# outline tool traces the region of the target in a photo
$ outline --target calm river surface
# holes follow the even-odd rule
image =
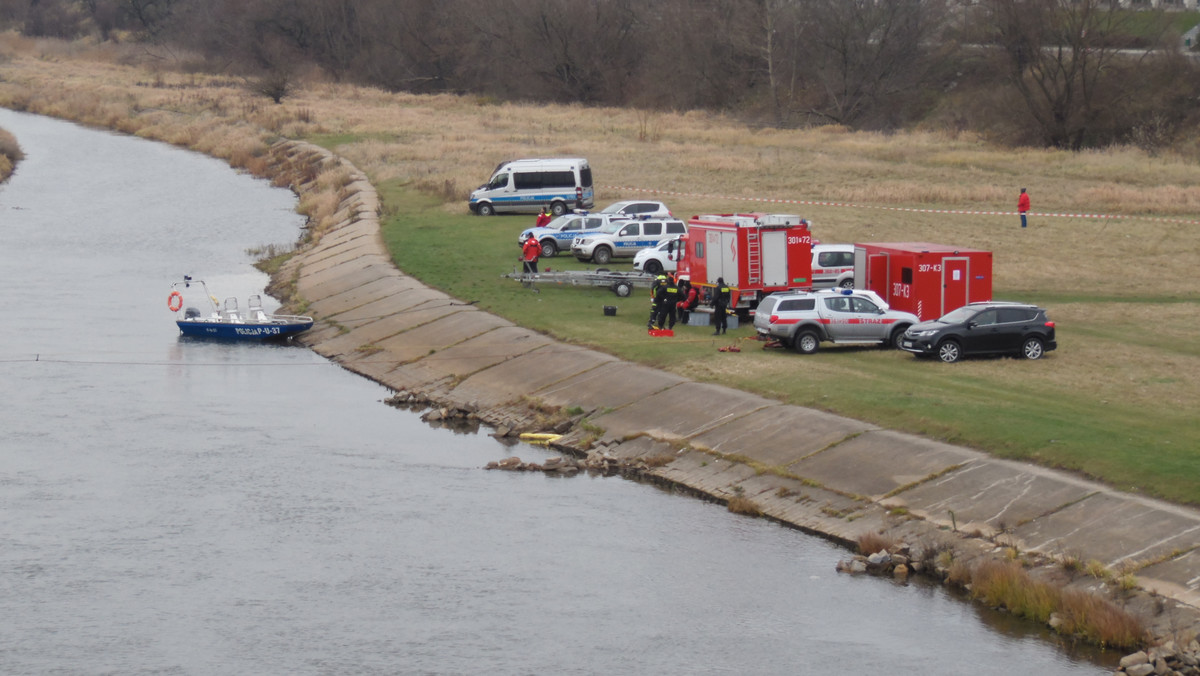
[[[1003,626],[1001,617],[955,599],[939,587],[837,575],[833,566],[848,553],[818,539],[765,522],[731,515],[721,507],[617,478],[552,478],[481,470],[484,464],[514,452],[492,438],[429,428],[414,415],[382,404],[387,391],[298,347],[221,344],[181,339],[165,306],[169,283],[186,274],[205,279],[218,297],[259,293],[267,280],[252,268],[248,247],[295,242],[302,224],[290,193],[234,172],[218,161],[163,145],[0,109],[0,126],[14,133],[28,156],[9,183],[0,187],[0,294],[8,310],[0,335],[0,674],[1011,674],[1107,674],[1112,658],[1072,655],[1037,632]],[[522,445],[515,451],[527,460],[546,456],[543,450]]]

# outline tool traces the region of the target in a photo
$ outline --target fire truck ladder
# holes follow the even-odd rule
[[[753,287],[761,284],[761,275],[762,271],[761,258],[761,243],[759,233],[755,230],[747,231],[747,271],[748,275],[747,280],[749,285]]]

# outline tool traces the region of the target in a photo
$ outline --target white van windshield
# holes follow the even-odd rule
[[[506,173],[501,173],[494,176],[489,182],[486,187],[491,190],[502,188],[507,186],[509,181],[509,175]]]

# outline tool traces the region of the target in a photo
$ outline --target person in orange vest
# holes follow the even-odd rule
[[[1031,207],[1031,203],[1030,198],[1026,191],[1026,188],[1021,188],[1018,200],[1018,210],[1020,217],[1022,229],[1027,227],[1027,213]]]
[[[524,263],[524,272],[528,274],[538,274],[537,263],[541,249],[541,245],[536,238],[528,235],[522,247],[522,259]]]
[[[551,223],[552,217],[549,211],[548,207],[543,207],[541,211],[538,215],[535,223],[535,227],[543,227]]]

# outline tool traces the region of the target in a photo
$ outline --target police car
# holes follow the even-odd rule
[[[578,236],[573,241],[571,247],[572,254],[581,261],[607,264],[614,258],[631,258],[644,249],[656,246],[666,238],[685,234],[687,230],[683,221],[672,219],[647,219],[641,220],[618,222],[602,227],[596,232]]]
[[[755,312],[754,326],[759,334],[778,341],[804,354],[815,353],[822,341],[842,344],[879,344],[899,348],[907,329],[921,320],[914,314],[890,309],[884,300],[872,291],[844,289],[827,289],[813,292],[797,291],[774,293],[761,300]]]
[[[574,239],[586,232],[598,231],[605,225],[630,219],[624,215],[572,213],[558,217],[545,226],[541,227],[528,228],[522,231],[518,238],[518,245],[522,245],[527,237],[534,236],[541,243],[541,257],[553,257],[560,251],[570,249]]]

